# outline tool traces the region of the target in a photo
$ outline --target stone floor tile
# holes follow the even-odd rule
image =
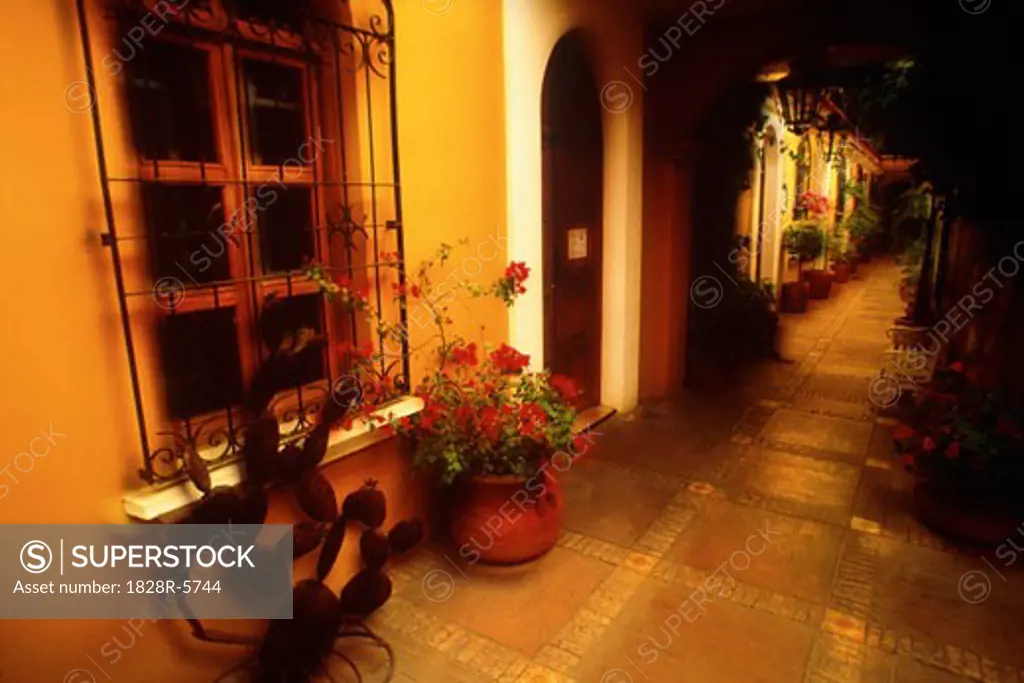
[[[643,533],[674,495],[674,489],[653,486],[619,467],[597,460],[590,468],[574,468],[561,477],[565,498],[564,523],[566,529],[626,547],[632,545]]]
[[[612,573],[613,567],[597,559],[587,557],[568,549],[556,547],[543,557],[527,564],[511,567],[489,567],[478,565],[467,568],[468,579],[452,575],[455,587],[446,600],[436,602],[414,592],[410,598],[443,620],[455,623],[531,657],[566,624],[605,578]]]
[[[763,439],[773,444],[791,445],[808,449],[832,453],[862,460],[872,433],[872,425],[863,422],[810,414],[792,410],[780,410],[775,413],[761,434]]]
[[[744,456],[725,482],[727,486],[787,502],[786,512],[837,525],[846,525],[860,473],[859,467],[846,463],[818,460],[769,449],[754,449]]]
[[[800,680],[814,634],[814,628],[725,600],[706,605],[703,613],[686,604],[691,594],[687,588],[648,581],[640,589],[623,614],[609,629],[581,664],[579,680],[614,683],[689,680],[707,682],[757,681],[761,683],[790,683]]]
[[[714,501],[705,507],[666,554],[666,559],[678,564],[710,571],[720,570],[743,582],[767,588],[773,591],[820,603],[825,601],[845,531],[836,527],[758,509],[746,508],[727,501]]]
[[[1020,635],[1006,626],[1024,612],[1024,573],[1011,571],[996,572],[981,559],[911,545],[890,539],[881,539],[882,547],[874,578],[874,598],[876,618],[902,635],[925,638],[932,642],[966,648],[999,662],[1024,666],[1024,650],[1020,646]]]

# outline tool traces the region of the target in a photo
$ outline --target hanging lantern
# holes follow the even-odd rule
[[[776,83],[783,117],[789,130],[798,135],[803,135],[819,121],[819,109],[828,91],[828,86],[820,76],[819,70],[806,63],[794,65],[789,75]]]
[[[835,159],[842,158],[848,143],[847,126],[842,116],[833,112],[825,120],[818,129],[818,136],[826,163],[830,163]],[[824,143],[824,138],[827,134],[827,147]]]
[[[783,117],[789,130],[798,135],[802,135],[815,125],[818,119],[818,108],[823,98],[823,90],[814,87],[806,88],[799,87],[782,89],[781,84],[779,88]]]

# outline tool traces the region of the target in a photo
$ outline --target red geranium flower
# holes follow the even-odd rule
[[[552,387],[568,401],[572,401],[578,397],[579,393],[577,385],[573,379],[565,376],[556,374],[550,376],[549,381],[550,386]]]
[[[480,427],[483,434],[490,442],[495,443],[500,439],[502,428],[501,414],[497,409],[492,406],[485,406],[480,414]]]
[[[476,366],[478,364],[477,351],[477,347],[475,343],[471,343],[465,346],[459,346],[453,347],[450,353],[452,361],[458,365]]]
[[[418,427],[423,430],[430,433],[435,433],[437,422],[442,418],[443,406],[436,402],[428,400],[425,404],[423,411],[418,415]]]
[[[946,453],[947,457],[952,458],[958,458],[960,450],[960,445],[958,441],[953,441],[953,443],[947,448]]]
[[[542,407],[535,403],[525,403],[520,406],[520,412],[519,416],[521,432],[528,438],[535,438],[543,436],[544,430],[547,425],[548,419],[547,414]]]
[[[521,372],[529,363],[530,358],[529,355],[523,354],[506,344],[502,344],[501,346],[490,354],[490,359],[502,374],[513,374]]]
[[[522,294],[527,291],[523,285],[528,278],[530,270],[524,262],[511,262],[505,272],[505,278],[511,282],[511,289],[517,294]]]

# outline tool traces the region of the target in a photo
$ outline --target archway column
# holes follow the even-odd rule
[[[510,311],[510,344],[530,355],[533,368],[544,368],[544,327],[542,209],[542,138],[541,107],[543,80],[548,60],[559,38],[578,27],[587,35],[599,88],[614,81],[630,81],[623,65],[632,66],[642,53],[643,26],[628,10],[580,0],[505,0],[504,9],[505,106],[508,238],[510,258],[530,264],[532,286]],[[629,107],[612,106],[616,111],[605,111],[603,120],[604,158],[602,349],[600,403],[621,411],[631,410],[638,402],[642,244],[643,92],[639,84],[632,81]]]

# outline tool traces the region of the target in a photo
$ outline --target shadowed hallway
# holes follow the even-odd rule
[[[868,389],[878,371],[892,319],[900,313],[897,266],[883,262],[864,267],[859,276],[803,315],[783,316],[781,351],[790,362],[763,362],[718,396],[689,395],[604,422],[594,455],[564,474],[566,530],[557,548],[538,561],[510,569],[468,565],[454,550],[432,549],[395,568],[396,596],[373,621],[395,643],[400,681],[629,682],[693,680],[709,683],[950,683],[961,680],[1024,681],[1024,656],[1011,634],[1024,603],[1024,576],[1001,568],[1006,562],[953,547],[919,525],[912,512],[911,477],[900,470],[892,453],[888,422],[875,416]]]

